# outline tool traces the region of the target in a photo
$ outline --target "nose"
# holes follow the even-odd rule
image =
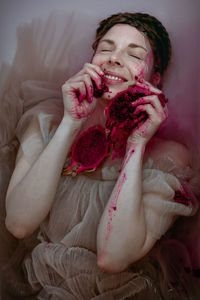
[[[123,61],[121,56],[120,53],[114,51],[112,52],[111,52],[109,57],[108,60],[109,64],[114,65],[123,66]]]

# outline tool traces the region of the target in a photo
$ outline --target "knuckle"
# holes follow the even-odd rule
[[[89,63],[85,63],[83,67],[83,68],[87,70],[88,68],[89,70],[90,64]]]
[[[83,76],[83,80],[86,81],[88,81],[90,78],[89,74],[84,74]]]
[[[67,92],[69,90],[69,86],[68,83],[66,83],[62,85],[62,92]]]
[[[77,86],[78,88],[83,89],[85,88],[85,84],[84,81],[80,81]]]

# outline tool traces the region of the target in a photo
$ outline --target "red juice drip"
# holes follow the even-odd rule
[[[134,152],[134,150],[131,150],[131,151],[125,159],[121,169],[120,172],[122,172],[128,163]]]
[[[108,209],[108,213],[109,219],[107,225],[107,231],[105,239],[106,244],[107,243],[109,239],[112,230],[112,226],[113,212],[115,212],[117,209],[117,204],[118,198],[125,181],[126,181],[127,178],[125,173],[124,173],[117,186],[117,190],[116,190],[112,200]]]

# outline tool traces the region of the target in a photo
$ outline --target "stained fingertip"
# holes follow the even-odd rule
[[[168,101],[168,97],[167,99],[163,93],[159,93],[161,94],[158,94],[158,99],[159,99],[162,106],[163,106],[163,108]]]
[[[81,99],[80,95],[81,97],[80,92],[77,88],[77,90],[75,90],[74,94],[75,92],[75,97],[76,97],[79,103],[81,103]]]
[[[86,95],[82,93],[81,92],[78,99],[80,104],[81,103],[83,102],[83,101],[86,97]]]
[[[91,84],[88,89],[88,94],[90,99],[93,95],[94,91],[93,85]]]
[[[88,93],[87,99],[88,103],[92,103],[93,99],[93,88],[92,87],[88,88],[90,89],[90,93]]]

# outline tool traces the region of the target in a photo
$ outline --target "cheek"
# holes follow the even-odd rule
[[[104,61],[102,57],[98,55],[94,55],[91,62],[92,64],[100,66],[102,64],[103,64]]]
[[[146,80],[149,80],[151,76],[152,70],[152,64],[150,64],[145,61],[146,62],[144,62],[136,67],[135,68],[135,72],[137,76],[137,77],[142,78]]]
[[[131,64],[131,68],[129,64],[129,69],[132,75],[132,77],[138,76],[140,79],[141,77],[147,80],[151,77],[152,69],[153,71],[154,59],[153,53],[151,50],[147,55],[146,59],[140,63],[132,65]]]
[[[132,79],[135,79],[135,75],[136,76],[140,78],[145,76],[146,70],[146,65],[145,63],[141,63],[139,64],[135,64],[131,66],[129,64],[129,70],[131,74]]]
[[[150,68],[152,68],[154,64],[154,57],[153,52],[149,52],[146,59],[146,62]]]
[[[150,52],[150,54],[149,52],[145,61],[145,69],[146,77],[150,77],[151,76],[154,64],[154,58],[153,53]]]

